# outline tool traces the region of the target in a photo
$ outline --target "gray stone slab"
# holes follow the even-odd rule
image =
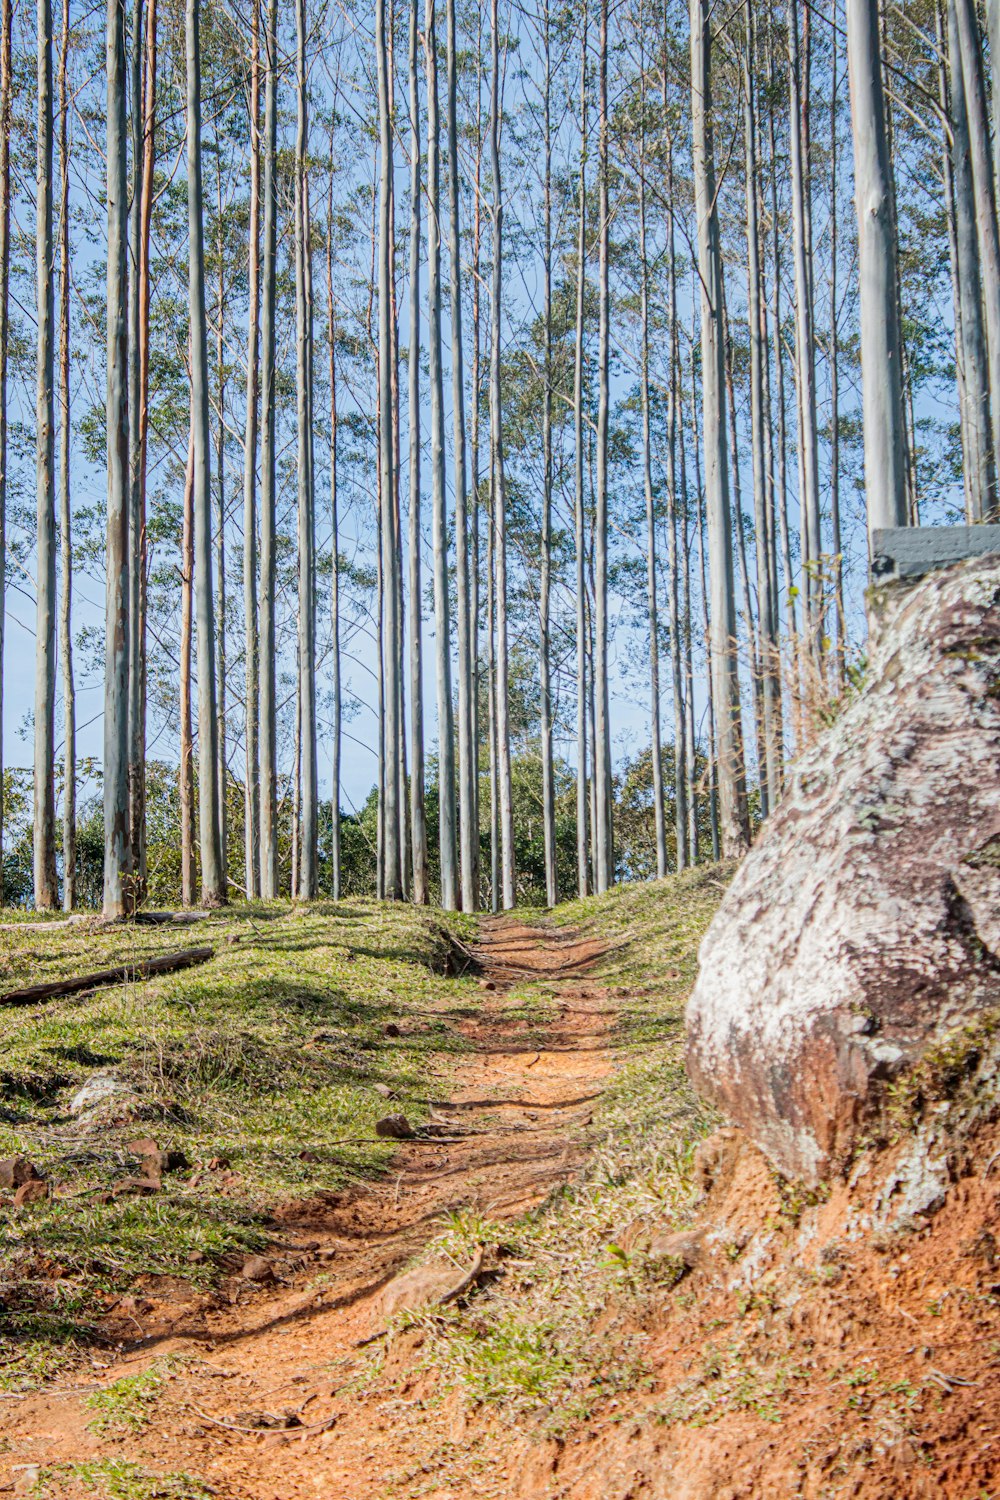
[[[968,525],[875,529],[872,539],[871,575],[878,580],[919,578],[932,571],[966,559],[1000,552],[1000,525],[981,524],[973,526]]]

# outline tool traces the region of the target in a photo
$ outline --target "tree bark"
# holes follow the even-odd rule
[[[447,112],[449,199],[450,308],[452,351],[452,397],[455,499],[458,725],[459,833],[462,909],[474,911],[479,905],[478,831],[476,824],[475,765],[475,704],[473,684],[468,536],[461,258],[457,107],[457,50],[455,0],[446,0]]]
[[[394,509],[395,477],[393,458],[394,398],[392,375],[392,313],[390,291],[392,273],[390,239],[393,163],[392,125],[389,104],[385,0],[376,0],[375,17],[376,60],[378,75],[379,164],[378,331],[380,506],[383,638],[382,643],[383,714],[382,738],[384,755],[383,790],[384,893],[389,900],[403,899],[403,865],[400,835],[399,772],[399,674],[402,669],[397,650],[400,636],[398,563]]]
[[[191,333],[191,405],[194,440],[193,486],[198,699],[198,779],[199,835],[201,855],[202,906],[217,906],[226,901],[226,879],[222,853],[218,771],[219,751],[216,706],[215,640],[212,577],[212,526],[210,434],[201,144],[200,0],[186,0],[185,31],[186,49],[189,254],[189,310]]]
[[[640,376],[642,420],[643,468],[646,532],[647,613],[650,641],[650,710],[653,795],[657,877],[661,879],[667,874],[667,849],[661,737],[658,604],[657,593],[656,511],[653,492],[649,373],[650,342],[649,333],[649,269],[646,234],[646,109],[644,60],[640,60],[640,156],[638,182],[641,341]]]
[[[298,621],[301,770],[301,841],[297,895],[307,901],[318,896],[318,793],[315,667],[316,616],[313,433],[312,389],[313,385],[313,334],[311,221],[308,188],[308,129],[306,55],[307,22],[305,0],[297,0],[297,34],[296,237],[298,256],[296,287],[297,397],[298,444]]]
[[[277,764],[276,729],[277,692],[276,675],[276,359],[277,69],[277,0],[267,0],[267,20],[265,36],[265,100],[262,298],[262,413],[260,646],[260,692],[258,738],[260,762],[260,888],[263,899],[274,899],[278,893],[278,857],[276,788]]]
[[[495,535],[497,646],[496,696],[497,716],[497,753],[502,903],[505,910],[515,903],[515,878],[509,711],[509,673],[506,514],[506,488],[501,379],[501,301],[503,245],[503,197],[500,158],[501,115],[498,0],[491,0],[491,83],[490,144],[493,197],[493,253],[491,282],[492,326],[490,389],[490,419],[492,456],[493,520]]]
[[[587,246],[586,241],[586,177],[588,134],[587,68],[588,58],[588,8],[584,0],[581,39],[580,76],[580,158],[579,162],[575,340],[574,351],[574,422],[575,480],[574,503],[576,638],[577,742],[577,873],[578,895],[585,896],[589,889],[589,862],[587,764],[586,579],[586,532],[585,528],[583,374]]]
[[[109,919],[122,918],[130,907],[132,876],[128,797],[129,456],[126,239],[127,227],[127,151],[125,93],[125,41],[124,0],[107,0],[107,189],[108,219],[107,298],[107,399],[106,403],[108,475],[106,566],[106,633],[104,731],[104,916]]]
[[[179,812],[180,822],[182,903],[186,907],[193,906],[195,895],[195,846],[194,769],[191,693],[194,578],[194,431],[191,423],[183,493],[181,553],[180,706]]]
[[[260,190],[261,168],[260,111],[260,22],[261,0],[251,0],[251,68],[249,110],[250,146],[250,173],[248,285],[249,289],[243,500],[243,568],[245,651],[245,697],[244,876],[248,900],[260,895],[259,778],[258,726],[259,706],[259,649],[257,587],[257,513],[256,472],[258,443],[260,295]]]
[[[408,568],[409,572],[411,737],[410,818],[412,897],[417,905],[426,905],[429,900],[428,845],[425,800],[425,759],[423,713],[423,627],[421,561],[420,295],[421,187],[420,109],[418,67],[419,0],[412,0],[409,27],[409,103],[411,198],[409,285],[410,349],[408,371],[409,458]]]
[[[59,483],[61,562],[61,590],[59,616],[59,650],[62,672],[64,718],[63,867],[63,910],[72,912],[76,899],[76,712],[72,646],[72,527],[70,473],[70,290],[68,54],[70,29],[70,0],[63,0],[59,71],[60,199],[60,296],[59,400],[60,416]]]
[[[610,219],[608,179],[609,174],[607,65],[608,59],[608,0],[600,0],[599,81],[598,209],[599,225],[599,378],[596,469],[596,508],[594,528],[594,674],[593,687],[595,710],[594,768],[596,807],[594,862],[595,885],[598,892],[606,891],[614,882],[614,860],[612,814],[612,781],[608,671],[608,437],[610,402],[609,378],[610,346],[609,243]]]
[[[54,440],[54,384],[55,314],[52,196],[53,172],[53,33],[51,0],[37,0],[36,283],[37,315],[36,408],[36,586],[37,590],[34,731],[34,774],[33,855],[35,908],[42,910],[54,908],[58,900],[55,841],[54,734],[56,660],[56,486]]]
[[[450,639],[450,608],[448,580],[444,416],[441,323],[439,145],[439,120],[435,0],[426,0],[424,41],[427,82],[428,180],[428,271],[430,404],[436,672],[439,746],[439,837],[441,903],[445,910],[456,910],[459,898],[456,832],[454,728],[451,687]]]
[[[905,423],[902,387],[901,344],[898,314],[898,274],[892,170],[887,143],[877,0],[846,0],[847,38],[859,245],[860,313],[865,475],[869,535],[876,528],[908,525]]]
[[[546,900],[548,906],[554,907],[558,900],[556,845],[551,666],[551,570],[553,477],[552,409],[552,237],[551,22],[549,0],[545,0],[543,17],[545,68],[543,89],[544,209],[544,240],[543,255],[544,309],[543,476],[541,545],[539,678],[542,779],[542,807]]]
[[[10,137],[12,94],[12,48],[13,0],[0,0],[0,906],[4,900],[3,861],[5,813],[3,719],[5,620],[7,561],[7,488],[8,428],[7,407],[10,281],[10,220],[11,216]]]
[[[128,329],[129,399],[129,533],[128,764],[130,839],[132,850],[133,905],[138,909],[144,898],[145,854],[145,784],[144,581],[145,526],[142,461],[141,312],[142,211],[146,194],[143,95],[143,0],[133,0],[130,65],[132,190],[129,220]]]
[[[676,259],[673,184],[673,138],[668,134],[666,139],[668,223],[668,315],[669,371],[667,467],[668,553],[670,604],[670,642],[673,716],[675,864],[678,873],[689,864],[687,830],[687,759],[685,733],[684,685],[682,673],[682,642],[680,622],[677,493],[676,468],[680,372],[677,357]],[[667,118],[667,80],[663,70],[664,118]],[[683,446],[683,426],[679,435]]]
[[[700,283],[703,427],[711,600],[710,664],[717,729],[717,770],[722,853],[727,857],[739,856],[749,843],[740,710],[740,692],[735,647],[736,629],[724,390],[724,354],[722,334],[722,266],[716,196],[711,87],[711,47],[706,0],[691,0],[692,133]]]

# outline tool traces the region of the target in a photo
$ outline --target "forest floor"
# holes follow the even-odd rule
[[[863,1182],[813,1196],[782,1182],[738,1132],[723,1130],[693,1096],[683,1070],[683,1004],[695,975],[697,943],[723,891],[726,872],[710,869],[563,907],[545,919],[443,919],[360,904],[220,914],[184,931],[183,943],[213,942],[217,956],[202,969],[15,1012],[4,1069],[0,1151],[29,1154],[54,1185],[50,1198],[5,1213],[0,1364],[0,1491],[56,1497],[386,1500],[564,1497],[580,1500],[722,1500],[841,1496],[983,1500],[1000,1495],[1000,1276],[995,1228],[1000,1198],[996,1127],[967,1142],[955,1187],[934,1219],[875,1231]],[[120,960],[123,942],[170,947],[161,929],[127,934],[55,927],[1,931],[9,985]],[[130,1168],[127,1142],[141,1132],[189,1160],[148,1196],[110,1195]],[[67,1115],[67,1096],[98,1067],[132,1089],[82,1126]],[[398,1111],[417,1133],[404,1141],[378,1137],[375,1120]]]

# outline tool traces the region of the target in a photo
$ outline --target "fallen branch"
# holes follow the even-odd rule
[[[84,990],[147,979],[157,975],[173,972],[206,962],[214,956],[213,947],[197,947],[178,951],[128,963],[87,975],[49,981],[24,988],[0,994],[0,1005],[29,1005],[55,998],[72,995]]]

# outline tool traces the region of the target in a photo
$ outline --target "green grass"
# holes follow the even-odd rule
[[[70,1495],[93,1495],[100,1500],[208,1500],[216,1492],[194,1477],[178,1472],[160,1476],[127,1460],[112,1459],[100,1461],[53,1466],[42,1470],[31,1493],[43,1500]]]
[[[417,1121],[426,1113],[427,1094],[441,1092],[455,1057],[469,1046],[453,1024],[479,997],[475,978],[448,978],[448,930],[469,936],[471,922],[405,907],[360,900],[292,909],[287,903],[246,905],[176,929],[41,923],[0,931],[0,989],[10,989],[54,977],[92,972],[156,952],[211,943],[217,952],[209,964],[152,980],[4,1012],[5,1044],[0,1065],[0,1156],[21,1152],[34,1161],[57,1191],[47,1202],[2,1214],[0,1269],[5,1285],[5,1328],[14,1356],[0,1365],[0,1386],[18,1388],[51,1371],[56,1349],[71,1353],[87,1341],[112,1295],[133,1289],[137,1277],[167,1273],[206,1285],[265,1241],[268,1212],[280,1199],[339,1188],[354,1178],[384,1171],[394,1148],[374,1136],[374,1124],[388,1108],[375,1083],[393,1090],[393,1106]],[[124,1148],[136,1136],[152,1134],[162,1148],[182,1149],[192,1169],[164,1177],[163,1192],[152,1197],[100,1200],[117,1180],[139,1169]],[[67,1110],[73,1093],[95,1072],[110,1072],[130,1089],[126,1109],[81,1125]],[[214,1157],[229,1160],[229,1171],[206,1170]],[[401,1037],[384,1036],[389,1021],[399,1024]]]

